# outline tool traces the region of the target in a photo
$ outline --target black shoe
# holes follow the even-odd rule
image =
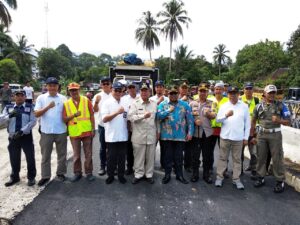
[[[136,184],[140,182],[141,180],[141,178],[138,178],[134,177],[132,181],[132,184]]]
[[[125,175],[130,175],[134,173],[133,169],[128,169],[125,171]]]
[[[258,187],[256,188],[261,187],[265,185],[265,181],[264,178],[260,178],[262,177],[258,178],[254,184],[254,187]]]
[[[118,177],[118,179],[121,184],[124,184],[128,181],[123,177],[125,176],[122,176]]]
[[[114,177],[112,176],[108,177],[106,180],[106,184],[110,184],[114,181]]]
[[[284,183],[285,182],[277,181],[276,185],[273,190],[275,193],[280,193],[284,192],[285,187]]]
[[[191,182],[197,182],[199,180],[199,176],[197,175],[192,175],[191,180]]]
[[[204,176],[203,179],[206,183],[211,184],[213,183],[212,177],[210,176]]]
[[[146,178],[146,180],[148,183],[153,184],[154,182],[154,181],[153,177],[149,177],[151,178]]]
[[[63,175],[57,175],[56,178],[57,180],[63,182],[67,180],[65,179],[67,179],[65,175],[61,174]]]
[[[72,183],[73,182],[76,182],[80,180],[82,178],[82,174],[76,174],[70,179]]]
[[[49,182],[51,180],[48,178],[43,178],[39,180],[38,185],[39,186],[43,186]]]
[[[187,184],[190,183],[186,180],[185,179],[183,176],[176,176],[176,180],[177,180],[184,184]]]
[[[95,176],[92,175],[94,174],[87,174],[86,176],[86,180],[90,182],[95,181]]]
[[[13,185],[21,181],[19,180],[21,179],[13,179],[11,177],[9,181],[5,183],[5,186],[8,187]]]
[[[106,170],[102,168],[101,168],[98,173],[99,176],[102,176],[106,174]]]
[[[35,185],[36,181],[34,178],[32,179],[28,179],[27,185],[30,186],[31,186]]]
[[[166,184],[171,180],[171,176],[169,174],[165,175],[165,176],[162,180],[163,185],[164,184]]]

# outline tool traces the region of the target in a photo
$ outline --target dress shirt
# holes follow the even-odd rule
[[[44,113],[41,117],[40,123],[41,125],[41,132],[47,134],[60,134],[65,133],[67,132],[67,128],[62,118],[62,113],[64,105],[63,105],[66,100],[67,100],[66,97],[60,94],[57,94],[54,96],[49,95],[49,92],[46,93],[41,95],[36,99],[36,104],[34,109],[35,111],[40,110],[44,108],[50,104],[50,102],[54,101],[55,102],[55,106]]]
[[[225,103],[219,108],[216,121],[222,123],[222,126],[220,136],[222,139],[226,139],[235,141],[248,140],[250,131],[250,116],[249,112],[248,107],[244,102],[239,101],[235,104],[233,104],[229,101]],[[233,110],[233,115],[227,118],[225,115],[229,110]]]
[[[111,93],[108,94],[103,91],[101,91],[101,92],[95,95],[93,99],[93,104],[95,104],[96,98],[96,97],[100,95],[101,97],[101,98],[98,104],[99,111],[98,112],[98,121],[97,121],[99,125],[103,127],[104,125],[103,121],[102,120],[101,113],[100,113],[103,102],[110,98],[111,97]]]
[[[150,101],[151,100],[157,103],[160,97],[157,96],[157,95],[153,95],[155,96],[150,97]],[[164,99],[164,101],[169,101],[169,98],[163,95]]]

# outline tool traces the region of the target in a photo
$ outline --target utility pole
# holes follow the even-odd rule
[[[44,45],[45,43],[46,48],[49,48],[49,40],[48,25],[48,11],[49,13],[48,2],[46,1],[44,1],[44,5],[45,17],[45,41]]]

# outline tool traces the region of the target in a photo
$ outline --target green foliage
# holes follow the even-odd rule
[[[5,81],[12,83],[16,83],[19,82],[21,72],[17,65],[15,61],[11,59],[4,59],[0,61],[0,81],[1,83]]]
[[[288,43],[287,42],[288,48],[288,52],[290,59],[290,67],[288,80],[289,80],[290,85],[300,87],[300,25],[299,25],[296,31],[292,33],[291,37]]]
[[[70,60],[67,58],[63,56],[55,50],[53,49],[43,48],[38,52],[39,54],[38,61],[37,61],[40,72],[40,77],[45,78],[52,76],[58,78],[63,78],[67,79],[69,78],[73,78],[73,77],[75,73],[71,66]]]
[[[9,12],[7,8],[3,2],[3,1],[0,1],[0,23],[4,25],[4,26],[8,28],[12,21],[12,19]],[[17,1],[15,0],[4,0],[4,1],[8,6],[13,9],[17,9]]]

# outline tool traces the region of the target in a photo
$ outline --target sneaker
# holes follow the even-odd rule
[[[244,186],[242,182],[238,179],[239,180],[236,180],[232,182],[233,184],[234,185],[235,185],[238,190],[244,190]]]
[[[128,181],[123,177],[125,176],[122,176],[118,177],[118,179],[121,184],[124,184]]]
[[[222,187],[223,183],[223,180],[218,178],[217,178],[215,182],[215,186],[218,187]]]
[[[86,176],[86,180],[87,180],[91,182],[95,180],[95,176],[94,176],[91,174],[87,174]]]
[[[63,182],[67,180],[65,179],[67,179],[65,175],[61,174],[63,175],[57,175],[56,178],[57,180]]]
[[[138,178],[134,177],[132,181],[132,184],[136,184],[140,182],[141,180],[141,178]]]
[[[38,185],[39,186],[43,186],[49,182],[51,180],[48,178],[43,178],[39,180]]]
[[[98,173],[100,177],[101,176],[102,176],[106,174],[106,172],[104,168],[101,168]]]
[[[280,181],[277,181],[276,185],[273,190],[275,193],[280,193],[284,192],[285,186],[284,182]]]
[[[106,184],[111,184],[114,180],[114,176],[110,176],[106,179],[105,183],[106,181]]]
[[[259,179],[258,177],[255,183],[254,182],[254,187],[258,187],[256,188],[261,187],[265,185],[265,181],[264,178],[259,177]]]
[[[79,181],[82,177],[82,175],[80,174],[75,174],[70,180],[71,182],[75,182]]]
[[[27,185],[30,187],[31,186],[35,185],[36,181],[34,178],[32,179],[28,179]]]

